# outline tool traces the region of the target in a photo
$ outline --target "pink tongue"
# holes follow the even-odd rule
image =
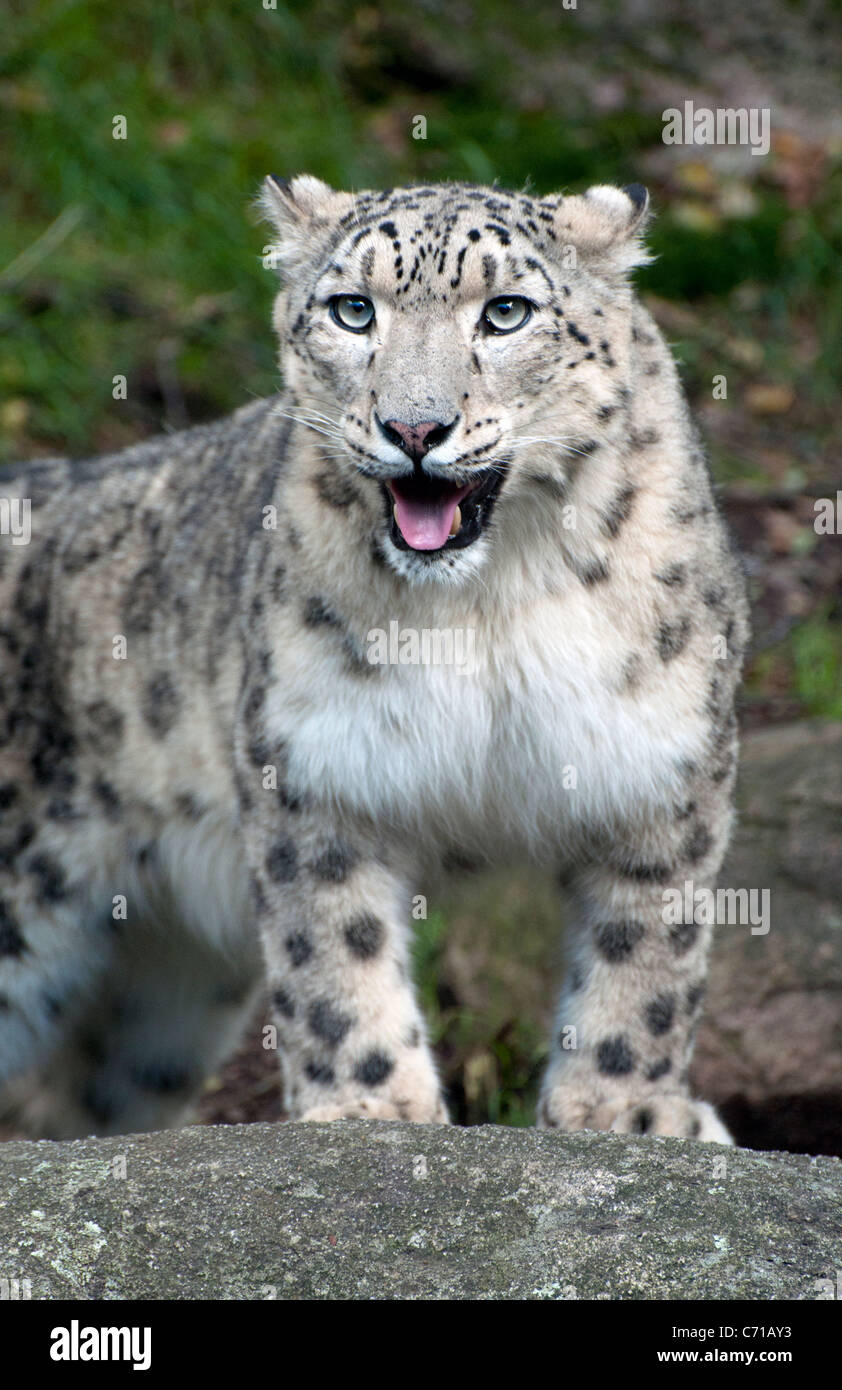
[[[396,520],[404,540],[414,549],[425,551],[441,548],[448,540],[456,507],[469,489],[460,489],[437,501],[424,501],[407,498],[394,493]]]

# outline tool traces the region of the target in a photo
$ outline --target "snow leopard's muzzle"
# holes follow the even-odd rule
[[[448,550],[464,549],[475,542],[488,524],[505,475],[505,464],[481,465],[463,458],[447,463],[432,460],[428,455],[451,437],[458,422],[458,416],[448,423],[431,420],[412,424],[394,419],[383,421],[375,411],[374,420],[382,437],[402,452],[413,470],[393,472],[393,464],[378,475],[390,537],[397,550],[417,552],[432,559]]]

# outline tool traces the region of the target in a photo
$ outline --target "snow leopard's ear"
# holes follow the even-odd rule
[[[624,274],[635,266],[645,264],[652,259],[642,241],[642,234],[649,219],[649,198],[647,190],[641,184],[632,184],[623,189],[608,185],[593,186],[582,195],[564,197],[558,200],[554,219],[557,242],[574,246],[584,262],[603,272]]]
[[[285,272],[311,258],[323,234],[353,207],[354,199],[350,193],[337,192],[321,180],[311,175],[300,175],[288,180],[276,175],[270,175],[265,180],[257,202],[260,212],[273,226],[278,235],[271,248],[273,265]]]

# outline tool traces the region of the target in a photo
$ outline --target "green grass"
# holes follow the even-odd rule
[[[146,433],[160,420],[164,400],[157,346],[164,340],[186,417],[204,418],[274,388],[277,380],[268,316],[273,279],[258,263],[263,234],[248,222],[249,203],[265,173],[309,170],[339,184],[357,187],[428,178],[469,178],[521,185],[527,179],[540,192],[639,178],[641,158],[660,143],[660,115],[635,103],[573,121],[561,96],[528,95],[532,68],[556,48],[561,59],[599,62],[599,39],[549,3],[527,12],[490,0],[477,4],[477,24],[430,3],[410,19],[397,0],[372,8],[319,0],[265,10],[256,0],[237,0],[225,6],[155,0],[128,9],[99,0],[14,1],[0,52],[0,112],[5,126],[0,165],[8,211],[0,227],[0,397],[18,402],[3,440],[4,458],[43,447],[82,450]],[[723,221],[713,234],[682,227],[668,206],[651,231],[656,263],[641,274],[642,287],[680,302],[713,301],[727,310],[730,293],[748,279],[761,287],[756,311],[769,368],[792,367],[787,328],[794,313],[814,317],[821,350],[802,385],[819,402],[832,402],[842,314],[842,280],[836,272],[842,239],[839,173],[814,205],[792,214],[775,186],[759,184],[756,215]],[[2,274],[68,209],[81,219],[50,254],[10,283]],[[113,402],[110,381],[120,371],[129,377],[129,401]],[[428,139],[411,139],[411,118],[420,112],[427,118]],[[111,138],[115,115],[127,119],[127,139]],[[692,390],[693,341],[687,343]]]
[[[800,703],[803,714],[809,717],[842,721],[842,634],[831,603],[826,602],[814,615],[795,626],[785,641],[779,642],[765,650],[756,660],[747,684],[747,698],[749,702],[763,698],[767,687],[786,687]]]
[[[842,632],[837,624],[828,621],[828,610],[824,610],[796,628],[792,636],[792,649],[795,669],[794,684],[808,714],[815,717],[842,719]]]

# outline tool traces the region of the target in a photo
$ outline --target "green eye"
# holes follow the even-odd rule
[[[482,321],[485,327],[496,333],[506,333],[511,332],[523,326],[531,316],[532,306],[528,300],[518,296],[500,296],[488,302],[483,312]]]
[[[333,297],[330,302],[330,313],[335,322],[347,330],[360,333],[365,331],[374,320],[375,312],[373,303],[367,297],[352,295],[339,295]]]

